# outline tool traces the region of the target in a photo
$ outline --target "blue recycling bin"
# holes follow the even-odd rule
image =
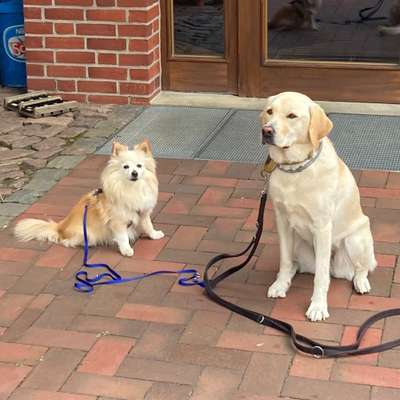
[[[25,50],[25,36],[23,10],[23,0],[0,0],[0,82],[3,86],[16,87],[26,87],[26,73]]]

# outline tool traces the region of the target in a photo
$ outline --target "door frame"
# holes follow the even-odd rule
[[[161,0],[162,16],[162,62],[163,66],[162,85],[164,90],[215,92],[236,94],[242,97],[254,97],[263,98],[284,91],[299,91],[318,101],[340,101],[390,103],[400,103],[400,65],[394,64],[335,62],[264,60],[266,40],[265,24],[267,3],[263,0],[225,0],[225,38],[226,60],[219,60],[201,57],[192,57],[174,56],[169,53],[171,36],[168,32],[167,14],[170,10],[167,5],[173,0]]]
[[[160,0],[161,12],[161,49],[162,71],[162,90],[187,91],[216,92],[238,94],[238,79],[237,46],[238,30],[237,26],[238,10],[238,0],[224,0],[224,13],[225,53],[224,58],[209,56],[195,56],[173,55],[173,0]]]

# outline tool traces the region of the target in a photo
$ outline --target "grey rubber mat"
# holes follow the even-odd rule
[[[189,159],[194,158],[198,151],[207,144],[209,139],[214,137],[220,126],[231,115],[231,110],[182,107],[150,107],[143,112],[140,116],[129,124],[112,139],[131,146],[146,138],[151,142],[155,156],[160,157]],[[110,154],[112,140],[98,150],[96,154]]]
[[[344,114],[337,114],[331,113],[329,116],[333,123],[334,127],[330,137],[333,142],[338,153],[348,166],[355,169],[367,169],[390,170],[396,171],[400,170],[400,117],[366,115]]]
[[[148,108],[135,120],[118,133],[114,139],[131,146],[146,138],[150,140],[156,157],[189,159],[224,160],[241,162],[260,163],[265,160],[267,148],[261,145],[260,130],[258,111],[214,109],[187,107],[171,107],[158,106]],[[328,114],[334,124],[334,128],[330,136],[339,154],[350,168],[400,171],[400,117],[345,114],[333,114]],[[111,150],[111,140],[98,150],[97,154],[109,154]]]

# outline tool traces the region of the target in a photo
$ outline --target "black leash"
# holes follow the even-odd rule
[[[400,315],[400,308],[386,310],[373,315],[364,322],[358,329],[356,340],[353,344],[342,346],[332,346],[323,344],[301,335],[294,330],[293,326],[288,323],[242,307],[228,301],[219,296],[214,290],[219,283],[247,265],[257,248],[262,234],[263,228],[264,212],[267,199],[267,195],[269,179],[269,175],[272,171],[268,159],[263,169],[266,182],[264,189],[261,193],[260,205],[257,220],[257,227],[256,232],[247,248],[240,253],[236,254],[220,254],[212,258],[206,266],[204,274],[204,285],[206,293],[211,300],[234,312],[258,323],[280,331],[288,335],[294,347],[301,352],[311,355],[317,358],[336,358],[362,355],[380,352],[391,349],[400,345],[400,339],[395,340],[372,346],[360,348],[361,341],[367,331],[372,325],[378,321],[386,318]],[[209,276],[210,269],[218,262],[222,260],[244,256],[248,254],[245,261],[216,276],[211,279]]]

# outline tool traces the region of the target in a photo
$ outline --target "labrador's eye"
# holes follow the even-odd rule
[[[137,168],[142,168],[142,165],[141,164],[137,164]]]
[[[295,113],[291,113],[287,115],[287,118],[292,119],[298,118],[297,117],[297,115],[293,114]]]
[[[272,109],[267,109],[266,113],[267,111],[267,114],[272,115],[273,113]]]
[[[129,165],[124,165],[123,167],[124,169],[128,169],[129,167]]]

